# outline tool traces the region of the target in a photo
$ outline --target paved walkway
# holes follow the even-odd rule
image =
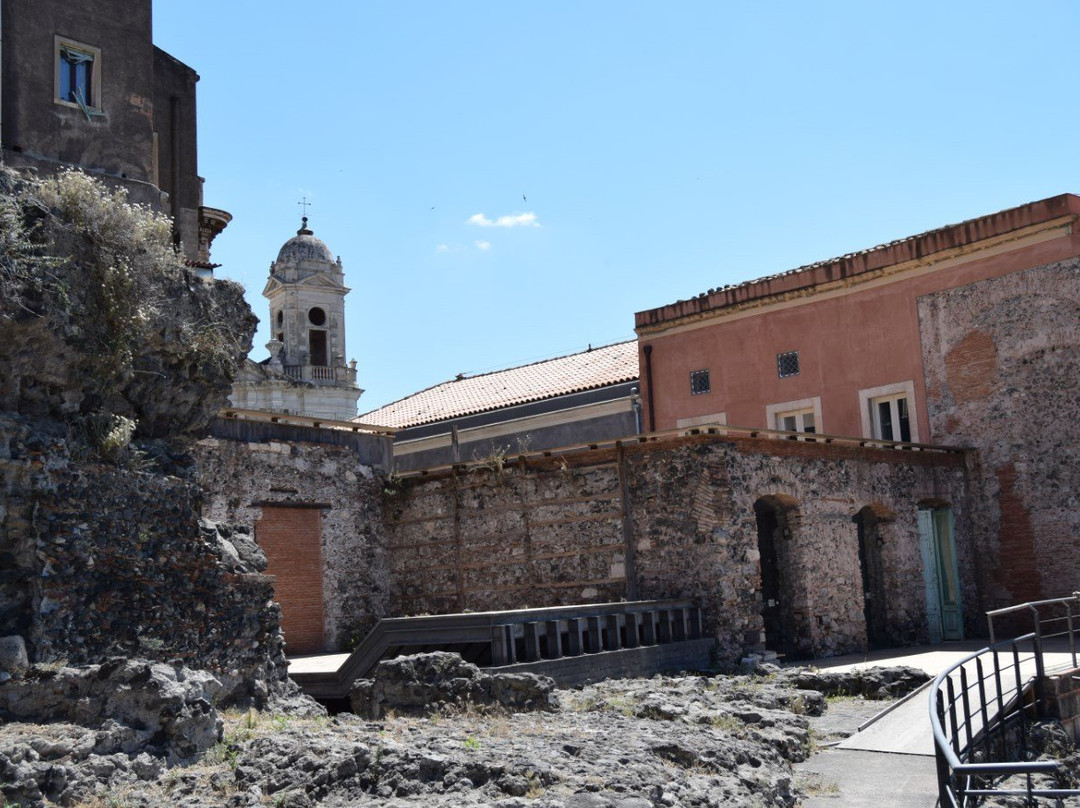
[[[349,657],[350,653],[337,653],[295,657],[288,658],[289,674],[306,673],[318,673],[322,672],[331,673],[336,672]]]
[[[929,715],[928,685],[871,722],[859,724],[855,715],[846,727],[851,734],[836,745],[814,755],[796,768],[799,785],[809,797],[802,804],[808,808],[866,808],[913,808],[938,804],[933,741]],[[864,668],[903,665],[919,668],[933,676],[985,646],[985,639],[875,652],[868,654],[817,660],[806,664],[822,670],[847,671]],[[1047,670],[1071,668],[1071,655],[1062,649],[1044,654]]]

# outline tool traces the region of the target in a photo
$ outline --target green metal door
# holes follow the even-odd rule
[[[963,626],[957,562],[953,532],[952,508],[919,508],[920,549],[924,566],[924,580],[926,595],[929,641],[935,643],[945,640],[963,640]]]

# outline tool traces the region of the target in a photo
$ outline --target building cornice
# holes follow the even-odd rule
[[[726,289],[704,297],[638,313],[636,332],[640,339],[669,335],[712,325],[721,320],[728,321],[854,293],[1016,250],[1071,235],[1075,232],[1080,206],[1080,197],[1069,197],[1077,203],[1078,211],[992,237],[872,268],[865,268],[856,273],[837,273],[827,271],[832,264],[815,265],[813,270],[802,270]],[[798,283],[777,283],[803,272],[814,277],[800,278]]]
[[[701,318],[714,318],[726,311],[809,294],[870,278],[901,272],[914,266],[939,263],[949,258],[983,250],[1006,241],[1014,241],[1034,232],[1058,226],[1062,221],[1073,222],[1080,213],[1080,196],[1064,194],[902,239],[869,249],[809,265],[787,272],[707,292],[690,299],[635,313],[635,323],[638,336],[657,332]]]

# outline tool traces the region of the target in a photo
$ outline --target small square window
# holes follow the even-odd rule
[[[799,375],[800,370],[799,363],[799,357],[798,350],[786,353],[778,354],[777,359],[778,374],[779,378],[784,378]]]
[[[710,392],[711,388],[710,383],[710,372],[707,370],[697,370],[691,372],[690,377],[691,394],[696,395]]]

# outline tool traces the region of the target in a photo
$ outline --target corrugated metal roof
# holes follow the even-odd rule
[[[480,375],[458,378],[434,386],[357,417],[358,421],[398,429],[429,423],[634,380],[639,376],[637,340],[630,340],[565,356]]]

